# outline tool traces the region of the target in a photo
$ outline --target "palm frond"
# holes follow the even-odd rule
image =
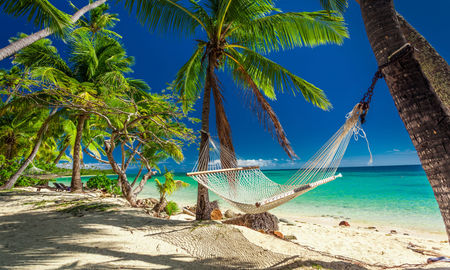
[[[57,33],[62,34],[65,27],[71,24],[69,15],[59,10],[55,7],[47,0],[0,0],[0,6],[5,13],[16,17],[23,16],[27,16],[27,21],[33,21],[34,25],[35,25],[41,28],[48,27],[55,31]]]
[[[66,90],[69,90],[74,92],[80,87],[80,83],[75,79],[73,77],[69,76],[60,70],[52,67],[38,67],[32,69],[30,73],[33,78],[38,78],[45,82],[52,84]]]
[[[142,0],[123,0],[127,9],[131,12],[136,11],[138,19],[143,25],[147,25],[151,31],[158,30],[161,32],[173,31],[178,33],[193,34],[195,28],[201,25],[206,29],[202,21],[194,15],[190,9],[182,5],[179,0],[154,0],[150,1]]]
[[[342,14],[343,14],[348,6],[348,1],[346,0],[320,0],[320,3],[323,8],[324,9],[328,11],[336,11]]]
[[[218,19],[223,19],[222,23],[217,26],[220,30],[222,26],[232,24],[236,25],[249,23],[255,20],[263,17],[275,11],[279,11],[279,9],[275,8],[273,0],[232,0],[231,2],[225,1],[218,1],[216,15]]]
[[[243,49],[241,53],[231,47],[229,56],[235,58],[246,71],[259,90],[260,88],[266,96],[272,99],[276,98],[274,90],[283,92],[285,88],[290,89],[294,95],[299,92],[301,92],[304,98],[319,108],[327,110],[331,108],[331,105],[323,91],[312,84],[297,76],[288,71],[287,69],[265,57],[246,48]],[[247,78],[240,78],[241,72],[235,72],[235,79],[248,87],[252,86],[247,84],[248,80]],[[235,61],[231,60],[226,63],[229,63],[234,71],[240,68]]]
[[[348,37],[348,32],[342,17],[326,11],[318,11],[316,12],[298,12],[280,13],[258,19],[246,24],[242,24],[232,29],[229,33],[230,43],[234,43],[245,46],[262,53],[267,53],[280,50],[291,49],[297,47],[307,46],[312,47],[329,43],[342,44],[344,38]]]
[[[62,59],[57,50],[52,44],[51,39],[41,39],[26,47],[17,53],[14,58],[13,63],[20,65],[26,68],[43,67],[53,67],[61,71],[70,76],[72,72],[67,63]],[[20,34],[19,37],[10,39],[11,42],[17,41],[19,39],[26,37],[26,34]]]
[[[183,111],[187,112],[189,107],[199,98],[199,95],[203,88],[206,74],[206,68],[204,64],[203,66],[202,60],[204,47],[200,45],[191,57],[182,67],[178,72],[176,78],[174,82],[174,89],[179,93],[183,106]]]
[[[151,87],[144,81],[140,79],[126,78],[128,85],[133,88],[137,90],[143,91],[147,91],[151,89]]]
[[[257,85],[250,74],[246,69],[243,64],[239,62],[236,58],[230,55],[228,63],[234,62],[234,65],[230,65],[233,70],[235,81],[240,85],[248,86],[249,105],[257,116],[260,122],[266,130],[276,137],[279,143],[290,158],[297,157],[290,144],[290,143],[278,118],[270,105],[259,90]]]

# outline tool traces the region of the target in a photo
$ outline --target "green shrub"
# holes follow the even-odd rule
[[[19,159],[11,160],[6,160],[4,156],[0,154],[0,186],[5,184],[13,174],[17,172],[17,171],[20,167],[20,161]],[[42,180],[29,177],[25,176],[21,176],[17,181],[14,186],[19,187],[31,186],[44,184],[48,182],[48,180]]]
[[[169,217],[179,212],[180,212],[180,210],[176,202],[172,201],[169,201],[166,206],[165,208],[165,212],[169,215]]]
[[[102,174],[103,175],[98,175],[90,178],[87,183],[87,187],[93,189],[98,189],[108,193],[113,194],[120,195],[121,191],[118,185],[118,181],[113,179],[108,178],[106,175]]]
[[[33,163],[35,167],[40,169],[43,170],[42,174],[51,173],[58,171],[58,169],[55,164],[51,162],[51,163],[46,162],[38,160],[35,160]]]

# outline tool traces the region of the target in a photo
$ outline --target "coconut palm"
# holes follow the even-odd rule
[[[342,17],[332,12],[323,11],[313,12],[293,12],[283,13],[276,8],[272,0],[211,0],[199,2],[191,1],[187,4],[171,0],[141,1],[126,0],[126,5],[131,10],[136,7],[140,21],[147,24],[150,29],[171,30],[182,32],[197,39],[197,46],[188,61],[178,72],[175,82],[175,89],[180,92],[185,109],[194,103],[203,89],[202,130],[200,150],[207,146],[209,125],[210,97],[212,93],[216,110],[216,125],[221,147],[234,152],[231,136],[231,131],[225,112],[217,71],[223,69],[231,73],[236,84],[252,98],[252,104],[260,120],[276,137],[281,146],[290,157],[296,156],[276,115],[266,98],[274,100],[277,92],[282,92],[286,87],[294,93],[300,92],[306,100],[323,109],[328,109],[330,104],[322,90],[307,82],[264,56],[271,52],[305,46],[313,46],[331,43],[341,44],[347,33]],[[197,212],[197,219],[209,219],[208,190],[199,184]],[[227,162],[228,166],[233,166],[236,161],[231,158],[232,162]],[[198,39],[201,34],[202,40]]]
[[[32,80],[27,79],[24,73],[19,67],[13,66],[10,70],[0,69],[0,106],[2,107],[8,104],[13,100],[15,96],[20,96],[23,92],[28,91],[33,84]]]
[[[415,48],[415,56],[421,67],[425,75],[430,82],[435,92],[446,107],[450,110],[450,85],[450,67],[446,61],[422,35],[411,25],[408,22],[403,16],[396,12],[396,16],[398,20],[401,31],[407,41]],[[348,0],[319,0],[324,8],[330,10],[335,10],[342,13],[344,12],[348,4]],[[354,0],[359,4],[361,0]]]
[[[42,111],[37,113],[34,109],[31,113],[29,109],[27,111],[19,110],[10,110],[1,113],[0,120],[0,154],[4,156],[7,160],[11,161],[16,158],[25,154],[30,147],[30,141],[35,135],[41,123]]]
[[[415,30],[403,17],[396,12],[392,1],[378,1],[356,0],[361,6],[361,10],[369,40],[379,65],[384,64],[392,53],[408,42],[416,49],[413,54],[408,54],[400,60],[401,64],[394,64],[382,71],[400,116],[403,121],[418,154],[423,168],[432,187],[443,218],[449,240],[450,240],[450,194],[449,190],[450,182],[450,152],[446,146],[450,145],[450,117],[449,113],[450,103],[449,91],[450,83],[450,69],[447,63],[435,50],[420,33]],[[331,9],[335,9],[338,4],[345,8],[347,0],[320,0]]]
[[[99,36],[92,40],[90,33],[80,32],[74,34],[69,41],[71,54],[70,62],[65,62],[58,53],[55,47],[51,46],[51,41],[46,39],[40,40],[24,49],[16,55],[14,62],[15,63],[31,70],[33,76],[53,85],[71,92],[74,98],[74,102],[96,102],[115,93],[126,81],[123,74],[131,71],[130,67],[133,62],[133,58],[126,55],[125,51],[119,42],[107,36]],[[82,189],[80,170],[81,142],[85,123],[89,118],[89,114],[81,112],[76,114],[76,132],[73,149],[73,164],[72,189],[76,192]]]
[[[45,0],[38,0],[34,1],[24,0],[0,0],[0,8],[2,8],[4,13],[17,17],[22,16],[27,16],[28,21],[33,20],[34,25],[41,28],[45,28],[48,27],[57,33],[62,34],[63,29],[70,24],[70,16],[54,7],[49,1]]]
[[[45,28],[28,36],[24,36],[23,38],[16,40],[7,46],[0,49],[0,61],[8,57],[13,55],[22,49],[32,44],[37,41],[47,37],[55,33],[58,35],[63,35],[66,31],[67,27],[75,23],[86,13],[105,3],[108,0],[100,0],[93,2],[91,2],[70,16],[58,10],[46,0],[36,0],[32,1],[26,0],[0,0],[0,8],[3,8],[4,12],[16,16],[28,15],[28,20],[34,19],[34,23],[37,25]]]
[[[417,151],[418,155],[432,187],[442,215],[449,239],[450,239],[450,195],[448,187],[450,186],[450,152],[448,148],[450,144],[450,117],[448,109],[444,106],[433,90],[413,54],[409,53],[404,56],[397,62],[384,69],[383,74],[401,118]],[[406,40],[401,32],[394,7],[392,1],[371,0],[373,1],[361,1],[361,12],[372,49],[379,65],[386,63],[390,55],[406,44]]]
[[[77,32],[82,31],[91,33],[93,38],[98,34],[102,34],[110,36],[113,36],[121,38],[121,36],[115,32],[110,30],[114,27],[119,20],[118,18],[118,14],[112,14],[107,12],[109,9],[109,5],[103,4],[98,7],[92,10],[84,16],[80,18],[80,19],[77,23],[77,29],[74,31]],[[78,11],[78,9],[72,4],[73,8]]]

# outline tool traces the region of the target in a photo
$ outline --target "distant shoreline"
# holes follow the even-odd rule
[[[70,178],[73,176],[69,175],[67,176],[58,176],[55,178]],[[98,175],[81,175],[81,177],[93,177]],[[106,174],[106,176],[114,176],[118,174],[116,174]]]

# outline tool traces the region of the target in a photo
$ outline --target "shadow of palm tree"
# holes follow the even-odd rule
[[[130,269],[164,268],[169,269],[233,269],[240,268],[291,269],[300,267],[317,265],[332,269],[352,269],[361,270],[365,268],[343,261],[328,262],[304,260],[300,257],[291,257],[266,250],[248,241],[239,230],[231,226],[213,223],[201,223],[153,218],[136,209],[121,209],[120,211],[86,212],[82,217],[47,209],[47,211],[32,210],[0,216],[0,268],[34,269],[48,267],[60,269],[115,269],[119,267]],[[125,251],[119,247],[125,245],[112,236],[109,241],[110,233],[119,230],[129,231],[131,239],[134,233],[149,239],[155,239],[168,243],[185,251],[189,255],[177,254],[147,254],[153,250],[143,246],[139,253]],[[6,196],[4,191],[0,197],[0,204],[10,201],[18,200],[32,194],[29,193],[22,194],[12,193]],[[81,254],[100,256],[95,264],[82,258],[73,258],[73,254]],[[106,237],[107,241],[97,242],[97,237]]]

